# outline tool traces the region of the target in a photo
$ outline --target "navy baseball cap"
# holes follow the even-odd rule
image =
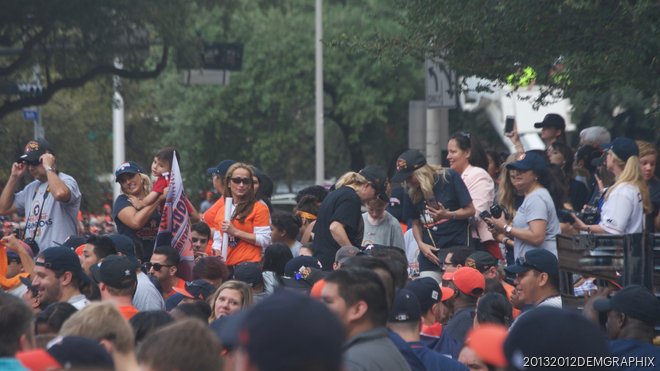
[[[220,177],[224,177],[229,167],[235,163],[235,161],[230,159],[227,159],[222,161],[217,165],[213,167],[207,169],[207,174],[210,175],[219,175]]]
[[[243,310],[232,315],[220,317],[209,324],[209,328],[213,331],[223,348],[230,351],[239,346],[239,333],[245,318],[249,310]]]
[[[404,288],[412,292],[417,297],[422,313],[426,313],[433,305],[441,301],[442,295],[438,282],[429,277],[422,277],[424,278],[419,278],[408,283]]]
[[[416,295],[408,289],[402,288],[397,291],[391,308],[388,317],[387,322],[416,322],[421,319],[422,313],[419,301]]]
[[[540,248],[537,248],[527,251],[523,258],[517,259],[515,264],[505,267],[505,271],[516,274],[523,273],[533,269],[534,270],[547,273],[552,276],[556,277],[559,273],[559,266],[557,257],[549,251]]]
[[[386,192],[387,186],[387,176],[386,172],[382,167],[374,165],[369,165],[359,171],[359,174],[366,178],[371,184],[375,190],[377,198],[378,198],[387,203],[389,202],[389,197]]]
[[[331,312],[326,305],[305,295],[288,290],[280,290],[255,305],[247,314],[239,334],[240,345],[245,349],[250,360],[262,371],[313,369],[315,365],[322,365],[329,370],[340,370],[342,365],[342,345],[344,341],[344,332],[343,327],[336,315]],[[283,339],[282,334],[291,334]]]
[[[414,149],[410,149],[401,154],[398,158],[396,163],[396,167],[397,171],[392,177],[391,181],[397,183],[405,181],[416,170],[427,164],[426,158],[421,151]]]
[[[623,313],[631,317],[642,321],[650,325],[654,325],[660,322],[660,302],[648,288],[638,285],[631,285],[625,287],[613,295],[613,297],[608,299],[604,298],[597,299],[594,303],[594,308],[600,312],[606,312],[612,310]]]
[[[127,289],[137,284],[136,266],[128,257],[115,255],[109,255],[99,263],[90,267],[90,270],[96,282],[104,282],[109,287],[120,289]]]
[[[115,171],[115,174],[116,182],[120,181],[118,180],[119,176],[126,173],[133,174],[140,173],[144,173],[143,169],[136,163],[132,161],[122,163]]]
[[[62,337],[58,337],[49,342],[45,350],[65,368],[87,369],[89,368],[114,369],[114,365],[112,357],[102,345],[98,342],[84,337],[76,336],[66,336]]]
[[[254,287],[258,285],[263,283],[263,279],[262,270],[259,263],[253,262],[244,262],[234,266],[233,276],[235,280],[241,281],[247,283],[250,287]]]
[[[80,246],[88,242],[89,236],[85,235],[69,235],[62,243],[54,242],[56,245],[66,247],[71,249],[74,250]]]
[[[519,316],[515,324],[510,330],[509,334],[504,343],[504,352],[509,365],[509,369],[518,370],[530,369],[525,364],[524,360],[534,357],[542,357],[549,356],[558,358],[573,357],[599,357],[603,358],[611,355],[607,340],[603,332],[580,313],[547,306],[541,306],[530,310]],[[599,369],[611,369],[603,367]]]
[[[53,246],[42,251],[37,258],[35,265],[40,266],[56,271],[60,270],[63,271],[71,271],[80,280],[88,282],[89,276],[85,275],[81,266],[79,257],[77,255],[72,249],[62,246]],[[43,262],[38,260],[43,259]]]
[[[176,292],[165,300],[166,310],[170,310],[174,308],[185,298],[197,300],[206,300],[216,289],[212,284],[202,279],[189,282],[186,282],[184,288],[173,287],[171,288]]]
[[[606,150],[610,150],[620,159],[625,162],[626,160],[632,156],[639,156],[639,150],[637,145],[634,140],[624,137],[616,137],[612,142],[605,145],[604,148]]]
[[[525,153],[523,158],[517,161],[510,163],[506,165],[507,169],[513,169],[521,171],[530,171],[528,170],[537,171],[542,171],[546,169],[546,162],[544,158],[538,153],[534,151],[529,151]]]
[[[288,261],[285,266],[284,272],[284,276],[292,278],[296,278],[296,273],[299,273],[300,268],[304,267],[311,268],[315,268],[322,269],[322,266],[320,262],[317,258],[308,256],[298,256]]]
[[[136,269],[140,264],[136,256],[135,245],[134,240],[127,236],[121,234],[115,233],[107,236],[113,243],[117,252],[125,256],[134,264]]]
[[[46,153],[53,153],[52,147],[50,145],[46,140],[42,138],[37,138],[39,139],[32,140],[27,143],[24,150],[24,154],[19,157],[19,162],[26,162],[32,164],[38,164],[41,156]]]
[[[565,130],[565,121],[562,116],[558,114],[551,113],[544,116],[543,122],[538,122],[534,124],[534,128],[543,128],[545,127],[558,129]]]

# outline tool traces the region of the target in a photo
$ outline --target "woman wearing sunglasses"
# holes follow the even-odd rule
[[[556,235],[560,233],[560,226],[556,211],[556,204],[548,188],[552,185],[546,170],[546,161],[543,155],[535,151],[527,151],[522,159],[506,165],[510,181],[516,193],[524,196],[523,202],[516,211],[512,222],[507,221],[504,214],[498,219],[490,217],[484,219],[489,226],[495,238],[507,246],[513,244],[514,260],[523,257],[527,251],[539,248],[545,249],[557,256]]]
[[[263,249],[271,244],[270,214],[267,206],[256,199],[253,184],[254,173],[250,165],[243,163],[235,163],[228,168],[225,179],[227,186],[225,194],[225,204],[218,210],[215,221],[221,228],[220,232],[229,234],[229,244],[227,252],[226,264],[229,268],[243,262],[260,262]],[[227,197],[231,197],[234,210],[229,221],[224,220]]]
[[[159,208],[165,195],[161,194],[158,201],[138,209],[137,204],[149,194],[150,188],[150,180],[143,170],[137,163],[130,161],[119,166],[115,172],[116,180],[120,185],[122,194],[117,197],[112,210],[118,233],[129,237],[136,242],[136,255],[141,261],[146,262],[150,261],[161,218]]]

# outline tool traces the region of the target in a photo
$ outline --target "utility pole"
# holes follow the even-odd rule
[[[42,113],[41,108],[42,107],[38,106],[34,108],[36,110],[37,114],[36,120],[33,121],[34,137],[36,139],[42,138],[45,139],[45,130],[42,124]],[[33,64],[33,71],[32,82],[36,89],[39,93],[41,91],[40,74],[40,67],[38,63]]]
[[[125,144],[124,121],[124,102],[120,90],[121,86],[121,82],[119,77],[115,75],[113,78],[113,99],[112,103],[113,133],[113,170],[118,168],[125,160]],[[120,187],[117,182],[113,182],[113,199],[116,199],[120,193]],[[120,60],[117,57],[114,62],[116,68],[122,68],[123,66]]]
[[[322,0],[316,0],[315,11],[315,104],[315,166],[315,183],[322,186],[325,179],[324,158],[324,105],[323,82],[323,46],[321,41],[323,32],[322,25]]]

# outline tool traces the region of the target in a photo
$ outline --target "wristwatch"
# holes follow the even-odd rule
[[[513,227],[511,225],[507,224],[504,227],[504,232],[508,235],[510,235],[511,232]]]
[[[48,171],[55,171],[54,168],[50,167],[44,166],[45,170]]]

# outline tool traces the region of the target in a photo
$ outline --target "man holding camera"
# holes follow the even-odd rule
[[[56,159],[51,147],[45,139],[36,139],[27,143],[24,153],[17,162],[13,163],[10,176],[0,196],[0,215],[6,215],[16,212],[26,218],[25,226],[22,231],[22,239],[36,241],[41,251],[52,246],[56,243],[63,243],[68,236],[77,234],[77,215],[79,211],[81,199],[81,193],[75,179],[68,175],[56,170]],[[14,194],[14,190],[19,180],[27,171],[35,180],[27,185],[24,189]]]

